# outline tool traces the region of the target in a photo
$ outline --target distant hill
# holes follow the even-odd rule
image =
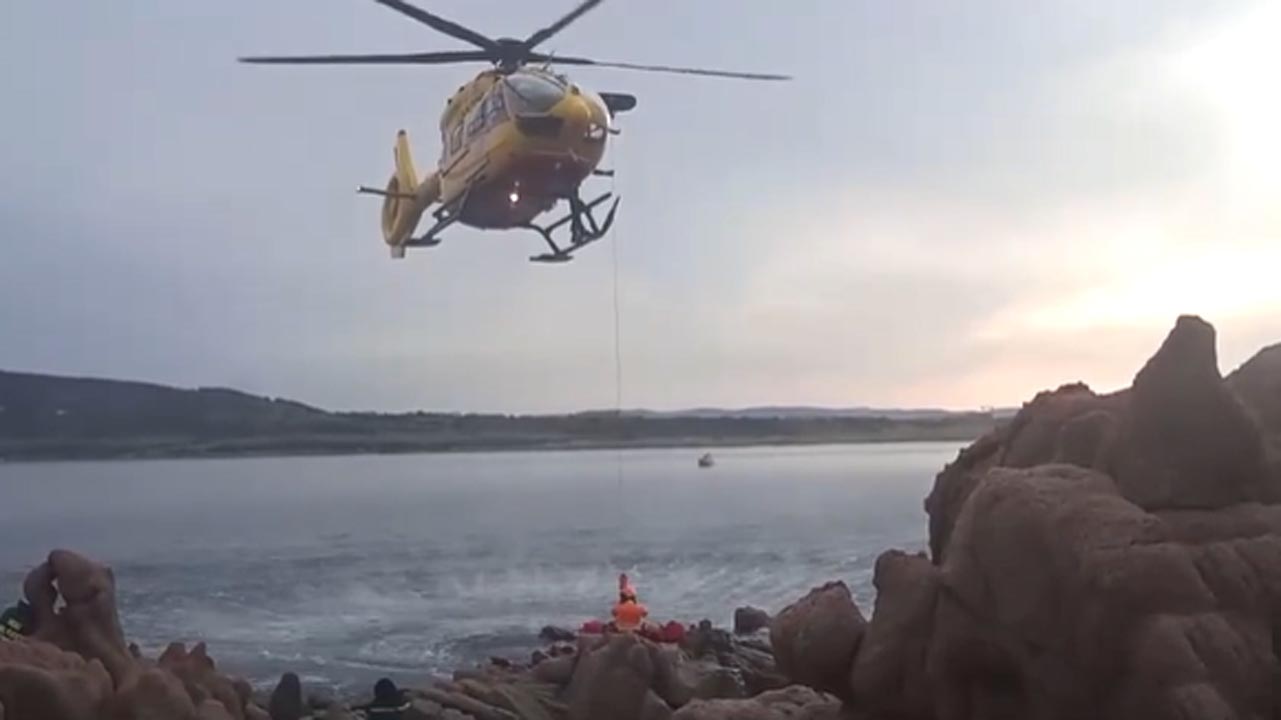
[[[290,400],[256,396],[225,388],[182,389],[147,383],[0,371],[0,458],[27,459],[218,456],[258,454],[352,453],[636,446],[696,446],[937,440],[969,441],[991,428],[997,419],[991,412],[956,413],[939,410],[893,410],[772,407],[725,410],[706,408],[683,411],[602,411],[557,415],[521,415],[430,413],[334,413]]]
[[[668,411],[659,411],[640,409],[625,411],[629,414],[645,417],[659,418],[682,417],[727,418],[866,418],[875,417],[895,419],[942,419],[968,413],[940,409],[926,408],[897,409],[864,407],[836,408],[809,406],[765,406],[742,408],[697,408]],[[995,408],[988,411],[998,417],[1009,417],[1017,412],[1017,408]]]

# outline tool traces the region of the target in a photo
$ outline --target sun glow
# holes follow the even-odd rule
[[[979,336],[985,339],[1009,339],[1027,333],[1063,333],[1103,327],[1145,327],[1165,325],[1176,314],[1190,312],[1220,320],[1249,315],[1281,316],[1281,287],[1275,272],[1281,265],[1281,85],[1275,76],[1281,65],[1281,46],[1275,31],[1281,27],[1281,0],[1269,0],[1160,54],[1170,89],[1206,108],[1216,140],[1214,161],[1180,193],[1127,218],[1104,212],[1107,223],[1074,229],[1075,240],[1090,248],[1099,274],[1074,292],[1012,307],[990,319]]]
[[[1268,196],[1274,204],[1281,186],[1281,83],[1278,79],[1278,70],[1281,66],[1281,42],[1277,36],[1281,25],[1281,0],[1268,0],[1204,35],[1185,50],[1174,55],[1171,66],[1175,78],[1208,103],[1221,124],[1225,142],[1224,170],[1233,192],[1241,192],[1258,199]]]

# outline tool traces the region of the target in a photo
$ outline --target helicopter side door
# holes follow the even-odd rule
[[[505,99],[500,86],[496,84],[471,108],[460,123],[454,128],[451,140],[451,148],[456,144],[460,152],[470,153],[471,158],[460,163],[459,168],[469,180],[480,180],[485,178],[479,173],[483,169],[487,170],[497,159],[491,156],[501,143],[501,128],[510,120]]]
[[[444,156],[442,179],[446,182],[445,203],[450,201],[478,182],[482,182],[494,171],[495,157],[491,157],[501,144],[502,128],[511,120],[500,83],[495,83],[443,134]]]

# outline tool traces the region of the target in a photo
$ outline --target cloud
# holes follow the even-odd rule
[[[624,201],[616,232],[567,267],[530,267],[537,239],[513,234],[451,232],[441,248],[391,264],[377,234],[378,204],[350,190],[385,180],[394,130],[408,127],[421,165],[434,159],[437,103],[472,69],[251,69],[230,60],[247,53],[417,49],[423,31],[393,14],[340,2],[238,3],[215,12],[146,0],[130,0],[65,18],[39,4],[20,9],[0,46],[0,61],[42,69],[0,79],[17,112],[0,115],[0,148],[11,169],[0,181],[0,222],[10,239],[0,270],[0,364],[42,370],[122,376],[186,384],[227,384],[337,407],[563,410],[613,404],[613,250],[619,254],[625,404],[659,406],[777,402],[972,405],[1014,402],[1067,378],[1122,384],[1179,312],[1202,312],[1223,331],[1226,362],[1281,334],[1274,281],[1281,216],[1276,93],[1270,93],[1278,2],[980,0],[960,5],[818,0],[804,12],[781,4],[726,15],[724,3],[608,3],[563,37],[563,48],[604,58],[783,70],[799,78],[789,85],[758,85],[588,71],[578,77],[595,88],[635,92],[642,100],[610,157]],[[501,5],[505,33],[540,25],[548,8],[487,1],[448,11],[482,27]]]
[[[1198,80],[1209,66],[1228,88],[1259,74],[1267,38],[1253,28],[1276,6],[1260,6],[1190,37],[1178,32],[1051,74],[1037,94],[1010,97],[986,136],[971,136],[972,166],[949,165],[939,180],[889,186],[850,185],[815,195],[794,194],[785,209],[736,228],[750,248],[766,248],[722,317],[746,357],[778,378],[804,367],[804,381],[779,380],[791,392],[807,397],[830,395],[886,402],[967,405],[1013,402],[1060,380],[1078,378],[1121,386],[1178,314],[1192,312],[1255,336],[1281,335],[1281,285],[1273,281],[1281,257],[1274,162],[1243,163],[1272,152],[1271,141],[1251,142],[1252,117],[1269,114],[1275,99],[1234,92]]]

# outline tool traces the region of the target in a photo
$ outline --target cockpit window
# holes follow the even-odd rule
[[[511,96],[512,106],[522,113],[546,113],[565,95],[566,87],[540,75],[516,73],[506,78],[506,83]]]

